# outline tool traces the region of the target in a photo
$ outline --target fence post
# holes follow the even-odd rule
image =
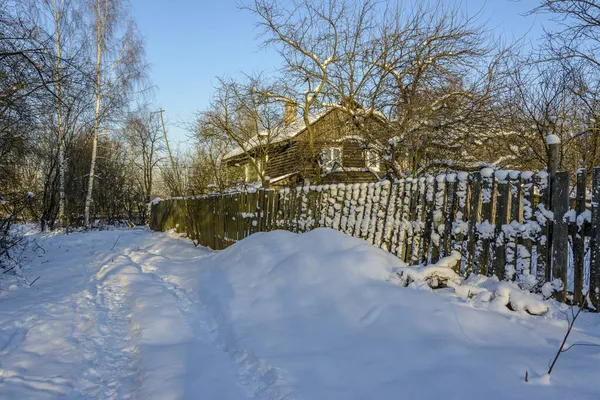
[[[457,186],[456,178],[457,178],[456,174],[452,173],[446,175],[446,191],[447,195],[446,200],[446,204],[444,212],[444,219],[443,221],[444,225],[443,250],[443,257],[449,256],[453,247],[453,242],[454,236],[453,232],[454,214],[456,204],[456,198],[455,194]],[[459,271],[454,271],[460,273],[460,263],[457,262]]]
[[[555,176],[556,176],[558,170],[560,158],[559,154],[560,146],[560,138],[556,135],[552,134],[545,137],[548,148],[548,171],[549,175],[548,180],[547,205],[549,211],[554,211],[552,207],[554,203],[552,198],[554,191]],[[551,221],[547,226],[547,241],[548,245],[546,249],[547,255],[547,260],[551,260],[547,264],[547,269],[545,274],[546,280],[550,280],[551,274],[550,268],[552,264],[551,262],[552,258],[552,246],[551,246],[553,234],[553,224]]]
[[[536,277],[540,285],[549,280],[550,278],[550,268],[548,267],[550,235],[549,227],[550,223],[547,219],[547,212],[550,207],[548,201],[550,197],[549,177],[548,173],[544,171],[540,171],[536,176],[537,185],[540,194],[537,206],[536,217],[540,226],[540,231],[537,239],[536,250],[537,255],[536,266]]]
[[[522,192],[521,177],[519,171],[511,171],[509,175],[510,179],[510,212],[509,223],[510,227],[506,239],[507,268],[506,275],[511,280],[515,280],[520,264],[520,254],[519,254],[521,239],[518,234],[521,221],[521,198]]]
[[[582,222],[581,226],[575,225],[573,236],[573,251],[574,273],[574,302],[577,304],[581,304],[583,300],[584,267],[585,259],[585,226]],[[576,199],[576,221],[581,218],[586,209],[586,169],[578,169],[577,174]]]
[[[443,222],[444,211],[446,203],[446,198],[445,181],[446,177],[443,173],[436,177],[436,188],[434,206],[432,232],[432,243],[431,241],[432,249],[431,262],[436,264],[440,259],[440,254],[443,249],[443,240],[438,229]]]
[[[497,276],[499,280],[505,279],[506,255],[506,247],[505,226],[508,222],[508,213],[509,187],[507,179],[508,177],[508,171],[496,171],[495,175],[496,175],[498,183],[495,229],[496,236],[494,246],[493,274]]]
[[[490,249],[491,238],[493,235],[492,214],[494,197],[495,197],[495,185],[494,172],[492,168],[485,168],[481,170],[482,182],[482,189],[481,222],[478,231],[478,235],[481,239],[481,247],[479,253],[479,259],[477,265],[477,273],[488,277],[489,271]]]
[[[412,264],[421,264],[422,255],[422,250],[423,228],[425,215],[424,214],[427,193],[426,182],[426,178],[421,176],[418,180],[418,194],[416,208],[416,219],[414,224],[413,253],[413,257]]]
[[[593,169],[592,188],[592,204],[591,233],[590,249],[591,253],[590,268],[590,283],[589,287],[590,299],[596,311],[600,311],[600,166]]]
[[[480,210],[481,184],[481,173],[474,173],[471,177],[470,203],[468,227],[467,250],[467,259],[465,267],[465,276],[467,276],[474,272],[476,250],[476,243],[477,237],[476,233],[477,229],[477,223],[479,219]]]
[[[520,233],[521,237],[520,244],[522,248],[518,250],[519,257],[521,257],[521,277],[527,277],[531,274],[533,241],[534,231],[532,228],[534,193],[533,172],[528,171],[521,174],[523,195],[521,201],[523,212],[523,222]]]
[[[551,266],[553,279],[560,279],[563,284],[563,289],[556,294],[557,301],[565,302],[567,291],[567,276],[568,254],[568,222],[564,220],[569,207],[569,176],[567,172],[558,172],[554,177],[552,189],[552,207],[554,214],[552,243],[551,244],[552,251]]]

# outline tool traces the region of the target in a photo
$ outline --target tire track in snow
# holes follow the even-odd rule
[[[293,392],[283,384],[283,372],[271,365],[265,360],[260,358],[250,349],[244,347],[215,299],[211,298],[205,294],[191,292],[182,287],[177,278],[172,275],[163,275],[149,262],[145,256],[158,257],[168,261],[170,259],[158,254],[149,254],[143,250],[129,252],[128,256],[139,264],[143,273],[152,275],[157,279],[161,280],[167,289],[174,293],[177,298],[177,304],[182,314],[186,315],[186,320],[191,322],[191,328],[196,338],[200,338],[208,344],[218,349],[222,356],[234,364],[239,385],[243,388],[249,398],[268,400],[294,400]]]

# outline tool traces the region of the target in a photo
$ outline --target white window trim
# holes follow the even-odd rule
[[[342,165],[343,152],[343,148],[339,146],[333,146],[331,147],[325,147],[321,149],[321,154],[322,156],[325,151],[330,152],[330,159],[331,157],[330,165],[325,165],[327,164],[322,163],[321,167],[324,171],[328,172],[333,171],[334,167],[335,161],[337,161],[338,165]],[[334,159],[334,151],[338,149],[339,159],[337,160]]]
[[[371,155],[374,153],[375,157],[379,158],[379,156],[375,151],[371,150],[366,150],[364,154],[365,160],[365,165],[368,169],[376,172],[380,172],[381,166],[381,162],[376,162],[376,165],[372,165],[371,162]]]

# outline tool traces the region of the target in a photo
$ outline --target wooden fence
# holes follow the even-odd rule
[[[394,254],[409,264],[432,263],[456,250],[464,256],[456,271],[465,276],[475,273],[517,281],[523,286],[538,291],[545,282],[564,283],[555,295],[561,301],[582,302],[582,292],[588,288],[593,306],[600,306],[600,167],[593,170],[591,186],[586,183],[586,170],[577,171],[576,185],[570,186],[568,172],[545,173],[494,171],[488,167],[477,173],[456,173],[367,184],[343,184],[301,187],[277,190],[265,189],[184,199],[164,200],[151,205],[150,228],[161,231],[177,228],[199,243],[214,249],[222,249],[256,232],[282,229],[294,232],[303,232],[319,227],[328,227],[365,240]]]

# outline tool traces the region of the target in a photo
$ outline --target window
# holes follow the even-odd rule
[[[365,154],[365,157],[366,167],[373,171],[379,171],[380,169],[380,158],[377,152],[376,152],[372,150],[367,150]]]
[[[252,161],[247,161],[244,165],[244,182],[250,182],[255,181],[259,179],[259,175],[257,172],[257,168],[261,174],[265,172],[263,166],[262,160],[258,159],[255,159],[256,166]]]
[[[333,148],[326,148],[322,150],[321,157],[321,167],[325,172],[329,172],[335,169],[341,165],[341,159],[342,149],[337,147]]]

